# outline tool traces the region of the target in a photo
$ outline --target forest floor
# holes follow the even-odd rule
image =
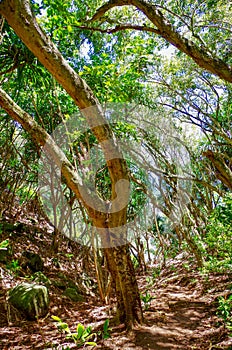
[[[51,315],[56,315],[69,325],[73,332],[79,322],[86,326],[92,326],[94,330],[102,329],[103,324],[106,319],[110,319],[111,337],[106,340],[98,339],[96,349],[156,350],[195,349],[199,350],[232,349],[232,339],[229,335],[222,319],[217,316],[218,296],[230,296],[232,287],[232,274],[204,274],[199,272],[191,262],[191,259],[183,259],[179,255],[179,259],[168,260],[165,268],[160,273],[157,266],[150,266],[146,272],[137,276],[141,294],[148,295],[148,302],[144,302],[144,324],[129,333],[122,326],[114,326],[111,320],[113,312],[113,299],[110,305],[103,305],[99,298],[97,290],[93,289],[83,302],[75,302],[64,296],[60,288],[52,284],[50,288],[50,304],[48,316],[37,321],[28,321],[24,319],[7,304],[7,290],[20,282],[30,279],[29,272],[23,272],[20,268],[16,271],[6,268],[6,264],[0,263],[0,350],[38,349],[45,350],[64,350],[77,348],[73,343],[65,339],[64,335],[57,330]],[[84,249],[64,237],[60,246],[60,253],[57,257],[59,265],[52,254],[50,248],[52,235],[49,228],[44,221],[36,222],[31,219],[21,219],[21,226],[11,233],[2,231],[0,240],[9,239],[14,254],[12,259],[20,261],[23,250],[29,249],[40,254],[45,264],[43,273],[53,282],[58,276],[65,275],[69,280],[80,281],[83,277],[81,263]],[[93,266],[89,269],[88,273],[94,280],[95,272]],[[89,350],[91,347],[85,346]]]

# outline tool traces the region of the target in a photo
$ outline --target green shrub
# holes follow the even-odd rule
[[[152,299],[154,299],[154,297],[147,291],[146,290],[146,294],[140,294],[140,298],[144,305],[145,310],[148,310],[150,307]]]
[[[232,224],[231,226],[232,218],[232,194],[227,194],[223,199],[221,203],[214,209],[209,219],[209,223],[206,229],[206,234],[204,238],[204,242],[207,256],[206,257],[206,268],[210,270],[223,272],[225,270],[231,269],[232,265]]]
[[[12,272],[17,274],[17,272],[21,269],[21,265],[20,267],[18,260],[14,260],[14,258],[11,262],[6,265],[7,270],[8,269]]]
[[[88,341],[92,338],[96,338],[96,333],[92,333],[92,328],[89,326],[85,328],[85,326],[80,323],[77,325],[76,332],[72,333],[67,323],[63,322],[60,318],[56,316],[52,316],[52,318],[56,323],[57,328],[62,332],[66,334],[66,338],[69,339],[73,340],[77,346],[78,347],[87,346],[85,345],[93,346],[93,347],[97,345],[95,341]]]
[[[225,322],[227,328],[232,332],[232,294],[227,297],[219,297],[218,300],[219,305],[218,308],[218,313],[217,311],[218,316],[222,317]]]

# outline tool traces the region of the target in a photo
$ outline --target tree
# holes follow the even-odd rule
[[[132,263],[130,259],[129,250],[125,237],[126,233],[122,231],[113,241],[111,231],[116,227],[124,227],[126,222],[126,205],[121,209],[117,210],[117,183],[121,180],[126,181],[127,190],[123,186],[124,197],[128,191],[128,175],[126,163],[121,154],[113,134],[100,109],[98,101],[94,96],[91,90],[85,82],[68,64],[48,36],[44,34],[32,13],[29,1],[2,2],[0,6],[0,13],[5,17],[9,24],[26,45],[64,88],[83,112],[95,136],[100,144],[107,163],[111,179],[112,189],[112,213],[108,212],[105,202],[96,195],[92,194],[83,186],[82,182],[65,156],[49,135],[26,113],[1,89],[1,105],[14,120],[18,121],[31,136],[37,144],[42,146],[46,145],[47,152],[61,169],[62,173],[69,187],[83,203],[94,226],[98,228],[102,235],[103,245],[108,267],[115,283],[118,306],[118,315],[121,322],[125,322],[128,328],[132,327],[136,322],[141,323],[142,319],[141,303]],[[111,151],[118,156],[109,161]],[[95,202],[94,209],[86,203]],[[87,108],[95,105],[94,114],[92,109]],[[101,233],[104,228],[104,234]]]

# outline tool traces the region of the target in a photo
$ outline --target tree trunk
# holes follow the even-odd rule
[[[141,323],[142,323],[143,319],[140,296],[135,276],[135,272],[130,256],[129,245],[120,246],[111,248],[105,248],[104,252],[107,262],[108,267],[112,277],[115,284],[117,300],[117,315],[119,322],[126,324],[128,330]]]

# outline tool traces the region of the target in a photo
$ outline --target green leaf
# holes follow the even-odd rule
[[[72,26],[68,25],[67,28],[67,29],[70,34],[73,30]]]
[[[96,346],[98,344],[94,342],[87,342],[84,344],[92,346]]]
[[[7,248],[9,244],[9,240],[8,239],[3,241],[0,243],[0,248]]]
[[[106,319],[104,323],[103,328],[104,332],[108,331],[109,325],[109,319]]]
[[[110,333],[107,332],[103,334],[103,339],[105,340],[111,338],[111,337]]]
[[[81,338],[85,330],[84,326],[83,325],[79,323],[77,326],[77,329],[78,339],[82,339]]]
[[[70,333],[70,330],[67,323],[61,322],[59,322],[57,326],[59,329],[65,332]]]
[[[62,322],[62,320],[57,316],[53,315],[51,316],[53,320],[58,322]]]

